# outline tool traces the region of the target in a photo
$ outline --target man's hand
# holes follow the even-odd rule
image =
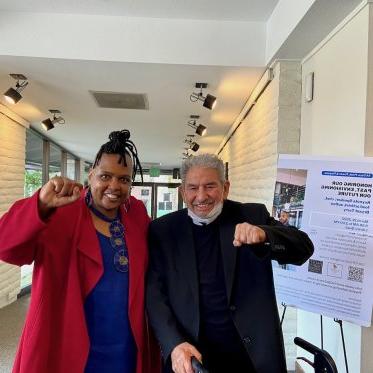
[[[173,350],[171,354],[172,368],[175,373],[194,373],[191,363],[191,357],[194,356],[197,360],[201,361],[202,356],[194,346],[186,342],[185,342],[176,346]]]
[[[235,230],[234,238],[233,243],[234,246],[240,246],[243,244],[258,244],[266,242],[266,234],[264,230],[254,225],[244,222],[246,223],[237,224]]]
[[[46,219],[51,213],[55,208],[63,206],[71,203],[77,200],[80,196],[80,192],[83,187],[81,184],[67,178],[59,177],[54,177],[47,182],[41,189],[39,195],[38,208],[41,219]]]

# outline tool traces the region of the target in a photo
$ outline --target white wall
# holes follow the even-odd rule
[[[246,202],[258,202],[266,204],[270,211],[272,206],[277,166],[277,157],[279,153],[299,153],[300,125],[300,110],[301,76],[299,62],[289,61],[282,61],[274,66],[274,77],[249,114],[243,121],[222,151],[220,155],[224,161],[229,162],[229,177],[231,184],[230,198]]]
[[[367,100],[366,122],[365,143],[365,156],[373,157],[373,13],[371,10],[369,13],[369,29],[368,52],[368,80],[367,89],[368,93]]]
[[[269,62],[280,48],[301,20],[309,10],[311,6],[315,3],[315,0],[298,0],[294,2],[293,0],[279,0],[275,8],[267,22],[266,29],[267,33],[266,48],[266,61]]]
[[[368,25],[369,17],[368,6],[366,6],[330,39],[305,60],[302,66],[303,83],[308,72],[314,71],[314,98],[312,103],[302,103],[302,123],[301,150],[303,154],[358,156],[364,155],[365,122],[367,90]]]
[[[302,154],[345,156],[365,156],[365,142],[367,98],[369,17],[370,5],[368,4],[349,17],[302,62],[302,78],[303,84],[308,73],[314,71],[314,100],[309,103],[302,102],[301,138],[300,145]],[[344,324],[346,345],[350,372],[359,373],[373,373],[372,359],[365,351],[370,349],[366,343],[373,333],[371,328],[365,329],[363,334],[360,327],[346,322]],[[336,360],[339,372],[345,372],[342,345],[339,327],[333,320],[325,318],[324,327],[324,348],[329,351]],[[320,346],[320,320],[318,315],[300,311],[298,315],[298,335]],[[313,372],[312,368],[306,371]]]
[[[277,161],[277,139],[278,133],[277,129],[278,117],[279,75],[280,68],[279,65],[275,68],[274,78],[260,98],[257,103],[226,145],[220,155],[225,162],[229,162],[229,178],[231,182],[230,199],[246,202],[258,202],[266,204],[269,209],[273,195],[273,188],[275,180],[275,168]]]
[[[24,126],[11,119],[7,116],[8,112],[0,107],[0,205],[0,216],[7,211],[11,204],[24,196],[25,151],[26,131]],[[17,295],[20,291],[20,282],[21,276],[19,267],[13,266],[0,261],[0,308],[16,300]]]

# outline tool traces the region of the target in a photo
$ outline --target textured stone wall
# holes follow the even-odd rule
[[[24,196],[25,151],[26,131],[25,127],[12,120],[0,112],[0,216],[7,211],[11,204]],[[20,268],[0,261],[0,308],[16,300],[17,295],[20,291]]]

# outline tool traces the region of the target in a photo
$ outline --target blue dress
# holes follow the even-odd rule
[[[89,355],[84,373],[135,373],[136,369],[136,360],[137,352],[135,343],[129,322],[128,311],[129,279],[129,272],[120,272],[115,269],[113,261],[114,251],[110,243],[109,237],[97,232],[100,243],[104,268],[104,272],[101,278],[95,287],[88,296],[85,303],[85,313],[89,337],[90,337],[90,348]]]

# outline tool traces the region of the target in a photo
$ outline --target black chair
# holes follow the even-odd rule
[[[305,350],[314,355],[314,361],[312,362],[304,357],[297,357],[297,359],[302,360],[306,362],[314,368],[315,373],[338,373],[336,365],[333,359],[328,352],[324,350],[319,348],[303,339],[299,337],[294,337],[294,343]]]

